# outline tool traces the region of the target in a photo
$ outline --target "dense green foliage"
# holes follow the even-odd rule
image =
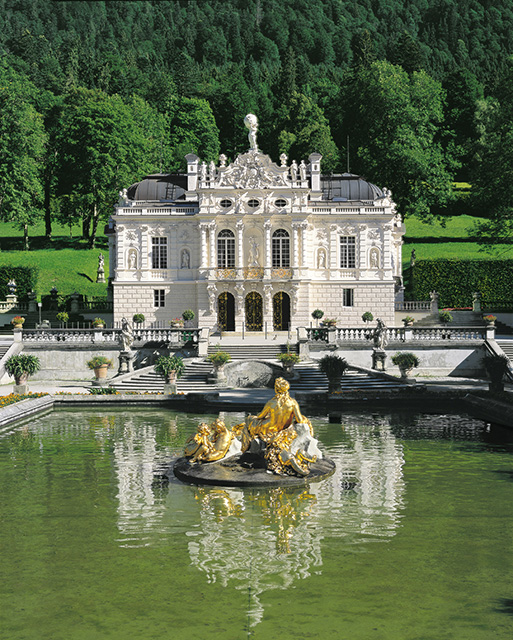
[[[19,300],[26,300],[27,294],[32,291],[35,291],[38,279],[38,271],[37,267],[33,267],[4,265],[0,265],[0,299],[5,300],[8,293],[9,293],[7,285],[9,281],[14,280],[17,286],[16,293]]]
[[[474,292],[480,292],[484,303],[507,303],[511,301],[511,282],[513,282],[513,260],[472,260],[439,259],[435,260],[417,260],[413,272],[411,282],[413,299],[420,300],[429,300],[430,291],[436,290],[440,296],[439,302],[441,307],[471,307]]]
[[[419,214],[425,218],[453,210],[452,177],[476,181],[481,200],[495,227],[483,229],[492,238],[497,228],[509,235],[511,226],[499,224],[512,208],[492,197],[500,178],[490,179],[497,167],[511,167],[511,148],[506,135],[511,124],[511,63],[507,60],[513,52],[513,8],[508,0],[390,0],[384,4],[367,0],[237,0],[97,2],[88,1],[0,0],[0,219],[13,221],[26,231],[44,217],[48,239],[55,221],[71,225],[79,220],[91,247],[120,190],[151,172],[183,171],[185,154],[192,151],[208,162],[223,152],[231,159],[248,145],[242,119],[250,110],[260,117],[259,146],[276,160],[283,151],[299,162],[315,150],[323,154],[323,172],[350,170],[391,189],[403,215]]]

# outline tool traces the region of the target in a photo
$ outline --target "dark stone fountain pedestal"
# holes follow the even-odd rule
[[[336,469],[335,464],[330,458],[323,458],[311,465],[310,472],[308,476],[278,475],[268,471],[263,466],[263,460],[261,456],[246,453],[236,455],[218,462],[200,463],[191,464],[187,458],[181,457],[175,463],[173,469],[174,474],[177,478],[186,483],[236,487],[285,487],[304,486],[312,482],[318,482],[332,475]]]

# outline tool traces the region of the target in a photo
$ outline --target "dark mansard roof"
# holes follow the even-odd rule
[[[384,197],[383,191],[375,185],[355,174],[345,173],[321,176],[321,188],[325,200],[334,201],[372,201]],[[140,201],[169,201],[184,200],[184,194],[187,188],[187,174],[153,174],[146,176],[142,181],[129,186],[127,195],[129,199]]]
[[[187,188],[187,176],[184,174],[154,174],[145,177],[142,181],[134,184],[129,187],[127,191],[128,198],[131,200],[146,201],[174,201],[182,199]]]
[[[324,199],[334,201],[372,201],[384,197],[383,191],[375,185],[369,182],[357,175],[348,173],[337,174],[321,176],[321,189],[323,193]]]

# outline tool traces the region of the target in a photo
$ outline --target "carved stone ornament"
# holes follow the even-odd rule
[[[253,189],[267,188],[289,186],[286,179],[287,167],[282,168],[273,163],[270,157],[259,152],[258,150],[253,149],[246,153],[239,155],[236,160],[224,169],[220,167],[217,187],[232,187],[240,189],[248,188]]]

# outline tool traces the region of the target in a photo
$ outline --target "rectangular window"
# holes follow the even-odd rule
[[[164,307],[165,305],[165,290],[154,290],[154,307]]]
[[[349,269],[356,268],[356,236],[340,236],[340,267]]]
[[[152,239],[152,269],[167,269],[167,238],[158,237]]]
[[[343,289],[343,306],[346,307],[353,307],[354,305],[354,289],[353,289],[345,288],[347,289]]]

